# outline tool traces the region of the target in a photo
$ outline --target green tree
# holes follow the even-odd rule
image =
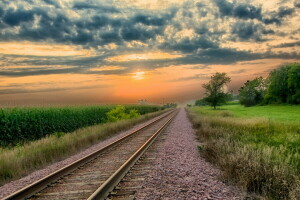
[[[204,99],[200,99],[195,101],[195,106],[203,106],[208,105],[206,101]]]
[[[288,73],[288,86],[290,93],[289,97],[288,98],[288,103],[295,104],[300,104],[300,64],[294,64],[296,65],[292,65]]]
[[[266,103],[286,103],[289,95],[288,83],[287,78],[288,80],[288,72],[290,68],[290,66],[285,66],[278,69],[276,69],[270,72],[268,79],[269,85],[267,91],[267,93],[265,99]]]
[[[269,84],[265,98],[265,102],[268,103],[282,103],[299,104],[300,102],[300,64],[296,63],[294,64],[288,65],[274,70],[270,72],[268,79]]]
[[[252,106],[260,103],[263,101],[266,89],[266,87],[265,80],[262,78],[264,77],[258,77],[253,80],[249,81],[249,80],[240,88],[239,93],[239,100],[242,105],[248,106]]]
[[[218,72],[211,76],[211,80],[207,83],[202,85],[202,87],[206,90],[205,92],[205,96],[204,100],[215,109],[217,108],[215,107],[221,104],[224,103],[228,100],[229,94],[224,91],[225,86],[231,81],[231,78],[226,75],[226,73],[220,73]]]

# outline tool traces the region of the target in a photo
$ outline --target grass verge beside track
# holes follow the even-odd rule
[[[49,136],[36,141],[30,142],[22,146],[9,149],[0,149],[0,186],[10,181],[24,176],[29,173],[42,168],[52,163],[68,157],[98,142],[108,138],[116,134],[121,131],[128,129],[139,123],[143,122],[159,115],[169,110],[164,110],[139,116],[138,118],[126,120],[122,120],[115,122],[96,125],[79,129],[71,133],[60,135],[58,134]]]
[[[210,161],[218,165],[223,172],[223,177],[225,181],[233,182],[248,192],[257,194],[263,198],[268,199],[300,199],[300,121],[295,120],[299,113],[293,111],[300,108],[296,106],[292,109],[286,107],[284,115],[293,120],[281,120],[277,117],[269,113],[276,112],[277,106],[245,108],[246,109],[235,107],[232,110],[231,106],[224,106],[219,110],[212,110],[208,107],[193,107],[188,109],[190,117],[194,125],[197,130],[197,134],[201,143],[198,148],[202,155]],[[261,109],[265,110],[265,114],[261,113],[258,118],[254,117],[253,113],[255,109],[259,111]],[[242,116],[248,116],[247,118]]]

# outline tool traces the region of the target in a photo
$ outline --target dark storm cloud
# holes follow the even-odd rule
[[[174,17],[178,10],[177,8],[170,8],[169,11],[163,14],[152,14],[138,13],[133,16],[131,20],[133,24],[137,23],[141,23],[147,26],[162,26],[167,25],[170,21]]]
[[[285,53],[275,54],[271,52],[263,53],[255,53],[248,51],[242,51],[232,48],[208,48],[210,49],[205,49],[198,51],[194,54],[190,54],[185,56],[185,57],[175,59],[177,64],[228,64],[232,64],[236,63],[240,61],[248,61],[262,59],[274,58],[289,59],[298,59],[300,58],[300,54],[298,53]]]
[[[240,3],[231,3],[225,0],[215,0],[215,2],[220,12],[221,16],[230,16],[243,19],[261,19],[262,17],[261,7],[256,7],[252,5],[248,4]]]
[[[78,73],[83,70],[82,69],[75,67],[74,68],[56,69],[47,69],[27,68],[15,70],[0,70],[0,76],[9,76],[13,77],[28,76],[39,75],[58,74]]]
[[[135,16],[134,17],[133,19],[134,23],[141,23],[148,26],[161,26],[166,24],[166,19],[165,19],[161,17],[142,15],[144,14],[139,14]]]
[[[182,40],[178,41],[172,41],[166,42],[160,45],[161,50],[162,49],[165,49],[179,51],[186,53],[190,53],[196,51],[194,50],[203,49],[214,48],[218,47],[218,44],[214,42],[209,40],[205,37],[194,38],[196,39],[183,38]]]
[[[295,11],[295,8],[284,7],[280,7],[278,11],[278,17],[282,18],[286,16],[292,15]]]
[[[238,1],[234,1],[234,3],[229,2],[225,0],[214,0],[214,1],[218,8],[221,15],[222,16],[227,16],[246,20],[249,19],[256,19],[265,23],[266,24],[275,24],[280,25],[282,22],[283,18],[294,14],[296,10],[295,8],[286,7],[282,6],[276,11],[263,13],[261,7],[257,7],[253,5],[250,4],[240,3]],[[294,5],[295,7],[299,7],[300,3],[295,2]]]
[[[97,5],[88,3],[86,2],[75,2],[73,6],[74,9],[81,10],[90,9],[94,9],[101,12],[108,13],[119,13],[120,11],[116,8],[112,6]]]
[[[117,43],[121,43],[122,41],[121,35],[117,32],[119,31],[110,31],[108,32],[104,32],[100,34],[101,40],[102,38],[102,43],[105,44],[110,43],[114,43],[112,42],[119,44]]]
[[[0,7],[0,17],[4,14],[4,10]]]
[[[52,0],[42,0],[47,4],[52,5],[58,8],[60,8],[60,5],[56,2],[58,1]]]
[[[7,25],[14,26],[18,25],[22,22],[26,22],[31,21],[34,19],[34,13],[30,12],[32,11],[20,10],[16,10],[10,9],[8,10],[7,10],[2,18],[3,22],[7,24]]]
[[[255,59],[261,56],[261,55],[253,53],[246,51],[240,51],[235,49],[229,48],[210,48],[212,49],[207,49],[199,52],[197,56],[195,57],[198,57],[199,61],[202,61],[202,63],[225,64],[229,64],[234,63],[238,61],[249,60]]]
[[[233,14],[233,16],[243,19],[262,19],[261,8],[256,8],[256,7],[251,5],[241,4],[242,5],[238,5],[235,9],[234,7]]]
[[[259,32],[259,31],[261,28],[262,27],[257,24],[256,24],[253,22],[241,22],[239,21],[235,23],[232,28],[232,33],[237,35],[241,40],[246,40],[253,39],[257,41],[260,41],[261,39],[261,35]]]
[[[262,21],[266,24],[275,24],[280,25],[282,22],[283,18],[294,14],[296,10],[295,8],[284,7],[280,7],[276,12],[274,11],[270,13],[266,14]]]
[[[150,39],[154,38],[158,35],[162,35],[163,33],[163,29],[161,28],[151,28],[149,29],[142,26],[128,24],[127,26],[123,26],[121,29],[121,37],[126,41],[146,41]]]
[[[300,46],[300,41],[296,41],[298,42],[283,43],[279,45],[274,46],[272,47],[279,48],[294,47]]]
[[[232,14],[233,9],[234,5],[233,3],[228,2],[225,0],[216,0],[214,1],[218,7],[219,10],[222,16],[231,16]]]
[[[60,9],[56,10],[50,10],[44,7],[34,7],[30,10],[26,10],[21,7],[14,10],[10,9],[6,10],[4,15],[1,17],[7,29],[18,25],[19,31],[10,31],[0,30],[0,40],[24,40],[35,41],[52,40],[59,43],[63,43],[90,46],[105,45],[103,44],[114,43],[121,44],[125,41],[131,41],[135,40],[144,42],[157,36],[163,34],[164,28],[174,16],[177,10],[172,8],[171,10],[163,14],[142,13],[136,13],[131,16],[125,16],[113,17],[104,13],[111,12],[119,12],[116,8],[113,7],[93,5],[84,2],[80,3],[75,3],[74,8],[85,11],[90,8],[96,9],[89,18],[82,17],[77,19],[73,19]],[[35,16],[38,18],[37,25],[33,25]]]

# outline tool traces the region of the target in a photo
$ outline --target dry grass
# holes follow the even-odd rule
[[[201,152],[207,159],[220,167],[223,171],[223,177],[225,181],[237,184],[241,188],[250,193],[255,193],[261,196],[265,199],[290,199],[295,200],[300,199],[300,175],[300,166],[299,141],[300,143],[299,127],[274,121],[258,119],[238,119],[227,115],[210,116],[200,115],[191,109],[189,109],[189,115],[197,131],[199,138],[206,145],[201,148]]]
[[[76,153],[98,142],[114,135],[121,131],[128,129],[137,124],[159,115],[167,110],[143,115],[135,119],[123,120],[116,122],[97,125],[79,129],[71,133],[65,134],[55,134],[33,142],[28,143],[22,146],[9,149],[0,149],[0,184],[2,185],[10,181],[21,177],[35,170],[39,169],[56,161],[63,159]]]

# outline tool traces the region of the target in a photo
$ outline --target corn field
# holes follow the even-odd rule
[[[24,143],[23,142],[36,140],[51,134],[63,132],[65,133],[74,131],[79,128],[106,122],[106,113],[116,106],[81,106],[79,107],[45,107],[23,108],[6,108],[0,109],[0,146],[4,147],[13,146]],[[160,107],[156,106],[125,106],[126,110],[135,109],[141,114],[143,114],[160,110]]]

